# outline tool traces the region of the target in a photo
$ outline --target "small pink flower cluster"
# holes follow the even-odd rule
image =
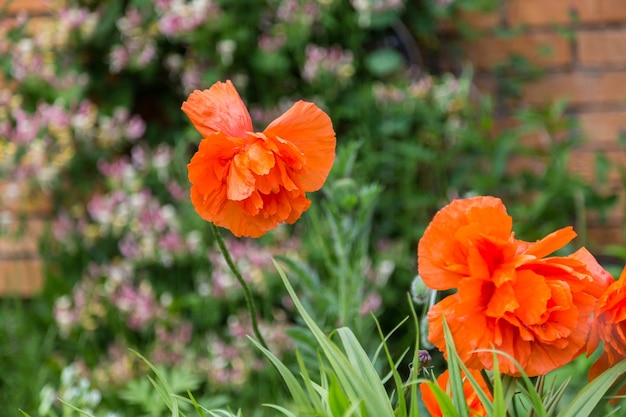
[[[143,21],[146,19],[136,7],[128,7],[124,14],[116,23],[123,43],[114,46],[109,53],[109,68],[111,73],[118,73],[127,68],[136,70],[140,70],[146,68],[150,64],[155,61],[157,53],[157,48],[155,36],[148,31],[147,24]]]
[[[158,262],[166,266],[171,265],[175,257],[186,254],[196,248],[188,245],[181,232],[179,217],[174,206],[167,204],[163,205],[153,196],[148,188],[142,188],[136,192],[121,189],[117,189],[109,193],[94,195],[86,207],[92,222],[91,226],[95,229],[92,244],[100,237],[111,236],[117,238],[120,253],[126,259],[138,264]]]
[[[153,363],[171,366],[175,366],[181,364],[186,357],[194,353],[187,349],[192,340],[193,329],[193,325],[190,321],[182,320],[177,320],[167,325],[163,324],[158,324],[155,329],[155,338],[154,349],[151,355]]]
[[[151,152],[145,145],[141,144],[131,148],[130,157],[124,156],[109,162],[105,159],[98,160],[98,168],[103,176],[108,190],[94,193],[84,209],[77,207],[71,211],[63,211],[54,219],[53,232],[55,239],[69,251],[82,247],[97,246],[101,239],[114,238],[118,243],[119,253],[136,267],[150,263],[155,263],[169,266],[176,258],[190,255],[203,256],[202,247],[202,238],[193,230],[186,234],[182,229],[179,212],[181,206],[159,200],[147,185],[148,181],[156,180],[170,195],[164,197],[166,201],[179,202],[187,198],[187,191],[171,177],[169,168],[173,150],[164,143]]]
[[[291,0],[282,0],[276,9],[276,20],[281,23],[285,24],[301,24],[310,25],[315,22],[319,15],[319,3],[315,1],[303,0],[305,1]]]
[[[329,48],[318,46],[310,43],[306,48],[306,60],[301,72],[303,78],[310,83],[317,81],[324,75],[329,75],[344,82],[350,79],[354,73],[353,58],[353,53],[349,50],[345,50],[338,46]]]
[[[207,339],[208,350],[209,355],[201,357],[198,368],[207,373],[209,381],[220,386],[235,389],[243,389],[251,373],[265,369],[266,363],[258,356],[256,348],[252,346],[246,337],[253,334],[249,316],[246,311],[240,311],[237,315],[228,317],[228,337],[224,338],[214,334],[208,334]],[[259,328],[272,353],[280,358],[284,353],[293,350],[291,339],[285,334],[288,326],[285,315],[280,312],[276,312],[271,323],[260,318]]]
[[[78,329],[84,332],[93,332],[108,323],[110,309],[113,308],[123,319],[129,330],[136,331],[144,330],[164,316],[164,306],[158,301],[150,284],[146,281],[136,284],[133,280],[133,266],[124,261],[100,265],[92,264],[85,273],[84,277],[74,288],[71,294],[60,297],[56,300],[54,308],[54,317],[63,337],[68,337],[73,330]]]
[[[161,33],[167,36],[175,36],[185,34],[193,30],[202,25],[219,18],[221,14],[221,10],[218,3],[213,0],[192,0],[188,2],[183,0],[155,0],[156,11],[159,16],[158,23],[158,27]]]
[[[425,75],[416,80],[411,80],[408,85],[399,86],[394,84],[378,82],[373,84],[372,92],[377,104],[381,106],[385,106],[389,104],[399,104],[406,105],[415,100],[422,100],[433,92],[433,81],[430,75]]]
[[[10,69],[9,74],[11,78],[21,82],[31,78],[35,78],[44,82],[54,88],[62,90],[67,90],[78,85],[85,85],[87,81],[85,74],[77,73],[67,62],[64,58],[67,54],[66,47],[72,31],[78,31],[86,34],[92,30],[96,19],[96,15],[88,14],[67,20],[61,19],[53,24],[39,24],[36,31],[27,29],[26,24],[28,19],[26,15],[22,15],[15,21],[3,18],[0,22],[0,55],[6,58]]]

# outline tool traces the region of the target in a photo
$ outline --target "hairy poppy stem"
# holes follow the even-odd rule
[[[249,315],[250,315],[253,331],[260,344],[265,348],[268,349],[267,345],[259,330],[258,325],[255,304],[249,287],[243,278],[239,270],[233,261],[222,237],[221,236],[217,227],[214,223],[211,223],[211,227],[221,253],[229,267],[243,288]]]

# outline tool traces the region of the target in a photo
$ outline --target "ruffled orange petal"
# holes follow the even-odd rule
[[[256,238],[275,228],[281,223],[286,222],[292,225],[312,203],[302,194],[283,191],[266,195],[254,192],[248,199],[239,202],[222,198],[220,211],[212,218],[204,218],[213,222],[218,226],[229,229],[236,237],[244,236]],[[249,208],[255,204],[251,199],[260,199],[262,210]],[[197,213],[202,214],[195,203]],[[194,194],[192,188],[192,201],[194,201]]]
[[[283,151],[279,153],[285,160],[287,164],[296,168],[295,178],[305,192],[315,191],[321,188],[327,177],[334,162],[336,141],[335,135],[330,118],[313,103],[298,101],[286,112],[270,124],[263,133],[268,137],[277,138],[294,146],[297,150],[298,154],[293,151],[288,151],[288,145],[284,143],[280,146]],[[301,167],[294,166],[294,161],[300,159]]]
[[[610,365],[614,364],[622,359],[626,358],[626,268],[624,268],[618,280],[614,281],[606,290],[599,299],[594,314],[594,319],[592,325],[591,336],[588,343],[587,350],[588,354],[592,354],[599,345],[601,341],[604,342],[604,350],[608,356],[608,361]]]
[[[220,131],[231,137],[245,138],[248,132],[254,131],[249,113],[230,79],[224,83],[220,82],[215,83],[212,87],[206,90],[195,90],[182,105],[182,109],[197,130],[205,137]]]
[[[507,215],[505,207],[499,199],[491,197],[474,197],[474,198],[454,200],[437,213],[427,228],[418,245],[418,271],[425,284],[431,288],[439,290],[444,290],[457,287],[459,279],[470,275],[470,266],[468,262],[468,254],[472,245],[480,238],[486,238],[492,241],[505,241],[511,237],[512,219]],[[484,251],[488,252],[493,250],[485,246]],[[484,265],[488,269],[494,265]]]
[[[476,307],[476,303],[468,297],[469,301],[465,302],[459,298],[458,293],[445,298],[430,308],[427,314],[428,322],[428,340],[447,356],[446,346],[443,328],[444,317],[454,338],[456,350],[462,361],[470,368],[479,368],[481,364],[474,352],[478,347],[489,346],[493,338],[493,325],[489,326],[486,316]],[[469,333],[467,329],[473,329]]]
[[[231,163],[230,161],[237,152],[238,145],[230,141],[221,133],[217,133],[211,135],[200,142],[199,148],[192,158],[188,166],[188,177],[193,189],[200,195],[206,196],[206,200],[215,200],[215,193],[223,191],[225,199],[226,197],[225,189],[222,190],[227,181]],[[217,210],[219,199],[212,203],[213,210]],[[202,211],[207,215],[207,210]]]
[[[526,255],[532,255],[539,259],[549,255],[565,246],[567,244],[577,236],[572,227],[569,226],[558,230],[533,243],[530,243],[523,253]]]
[[[551,296],[550,286],[546,283],[544,278],[530,271],[522,271],[517,274],[517,281],[513,284],[516,301],[517,299],[519,304],[514,313],[517,318],[526,326],[540,323],[544,314],[547,310],[547,303]]]
[[[594,297],[584,293],[572,295],[566,283],[548,280],[529,271],[521,271],[514,282],[508,282],[498,288],[488,281],[470,278],[461,280],[458,291],[433,306],[428,312],[429,340],[442,351],[446,351],[442,320],[444,316],[454,337],[457,352],[465,364],[471,368],[493,369],[493,353],[476,351],[482,349],[496,349],[507,353],[517,360],[529,376],[543,375],[569,362],[584,350],[590,324],[588,319],[594,304]],[[499,357],[500,372],[518,377],[521,373],[514,363],[504,357]]]
[[[614,281],[613,276],[600,265],[595,258],[587,249],[583,247],[567,257],[578,261],[583,264],[585,268],[589,273],[592,279],[592,283],[586,286],[585,291],[597,298],[601,297],[601,296]]]

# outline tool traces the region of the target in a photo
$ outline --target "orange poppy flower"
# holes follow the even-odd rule
[[[592,380],[604,371],[612,366],[616,363],[626,358],[626,268],[624,268],[618,280],[612,283],[603,295],[599,299],[595,311],[588,346],[588,355],[592,354],[599,346],[603,341],[603,352],[599,359],[592,365],[589,371],[589,379]],[[626,393],[626,387],[622,392],[622,394]]]
[[[484,407],[470,382],[467,378],[463,377],[463,389],[466,402],[471,416],[486,416],[487,412]],[[426,384],[422,383],[420,387],[423,402],[431,417],[442,417],[443,414],[434,394],[430,387]],[[437,384],[441,387],[444,392],[450,392],[449,381],[449,373],[446,369],[437,379]],[[491,401],[493,398],[486,385],[486,384],[479,371],[474,370],[470,370],[471,374],[477,381],[482,389],[488,396]]]
[[[458,290],[433,306],[428,313],[429,329],[429,340],[441,350],[446,352],[442,324],[443,317],[450,327],[458,353],[468,367],[493,369],[493,354],[482,350],[496,349],[505,352],[515,359],[529,376],[543,375],[569,362],[584,350],[590,327],[590,318],[597,300],[613,279],[584,247],[568,257],[545,257],[567,244],[576,235],[570,226],[559,230],[534,243],[517,240],[512,232],[512,221],[501,201],[492,197],[477,197],[452,202],[437,213],[418,244],[418,271],[426,285],[436,290]],[[501,373],[517,376],[521,373],[513,362],[502,356],[498,359]]]
[[[299,101],[273,122],[261,133],[254,132],[250,115],[231,81],[225,83],[217,82],[209,90],[194,91],[182,105],[182,109],[203,137],[198,150],[188,165],[188,175],[191,185],[191,200],[196,210],[201,217],[231,231],[236,236],[258,237],[275,228],[282,222],[293,224],[311,204],[305,193],[315,191],[322,187],[334,162],[336,140],[330,117],[314,104]]]

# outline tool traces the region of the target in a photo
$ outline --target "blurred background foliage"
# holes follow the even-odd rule
[[[33,20],[24,15],[0,20],[0,70],[4,81],[0,94],[0,174],[5,185],[4,203],[27,200],[35,193],[45,193],[52,201],[51,223],[40,245],[47,283],[42,294],[30,300],[3,299],[0,304],[0,402],[5,410],[23,409],[33,416],[72,416],[57,397],[102,416],[161,416],[164,411],[145,376],[147,369],[128,349],[136,349],[161,368],[177,393],[191,389],[202,405],[241,407],[246,415],[264,415],[260,402],[278,402],[284,393],[278,377],[244,336],[251,333],[242,292],[215,248],[207,225],[196,215],[189,201],[186,165],[201,138],[179,109],[188,93],[231,78],[249,108],[256,128],[260,130],[298,99],[313,101],[331,115],[338,138],[338,160],[323,191],[315,195],[312,208],[294,227],[282,227],[259,240],[227,239],[227,243],[254,291],[261,310],[260,327],[274,353],[294,365],[294,345],[316,365],[310,338],[300,327],[271,261],[272,256],[285,264],[302,300],[325,330],[347,323],[371,350],[380,342],[369,314],[374,313],[388,332],[409,312],[405,296],[416,273],[416,243],[435,212],[452,198],[486,193],[503,198],[515,220],[517,236],[531,241],[565,225],[583,226],[588,213],[602,214],[616,199],[568,170],[568,152],[582,140],[566,115],[564,103],[514,112],[521,128],[496,129],[494,104],[475,89],[471,70],[459,57],[443,56],[442,47],[450,40],[439,33],[442,26],[457,28],[456,37],[472,36],[457,19],[458,10],[487,10],[495,2],[476,0],[264,0],[68,0],[58,5],[50,18]],[[512,60],[510,68],[501,70],[502,91],[514,93],[529,64]],[[393,334],[391,348],[401,354],[415,336],[409,328]],[[521,138],[540,133],[544,146],[534,148]],[[608,162],[599,159],[600,174]]]

